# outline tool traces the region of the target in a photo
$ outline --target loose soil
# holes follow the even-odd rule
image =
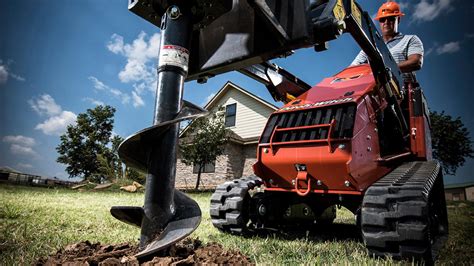
[[[201,241],[194,239],[187,238],[172,246],[161,256],[157,256],[148,261],[138,261],[133,255],[138,253],[138,246],[126,243],[114,245],[102,245],[98,243],[93,244],[88,241],[71,244],[51,255],[47,257],[40,258],[35,265],[72,265],[76,266],[89,265],[139,265],[143,266],[162,265],[179,265],[202,264],[251,264],[250,259],[237,251],[224,250],[221,245],[214,243],[202,245]]]

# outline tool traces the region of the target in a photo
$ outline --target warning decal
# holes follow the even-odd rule
[[[159,60],[158,65],[159,63],[159,67],[167,65],[170,65],[180,67],[185,71],[187,72],[188,70],[189,56],[189,52],[187,49],[180,46],[174,45],[163,45],[160,50]]]
[[[295,110],[304,109],[322,106],[333,104],[337,104],[342,103],[353,101],[353,98],[345,98],[341,99],[337,99],[324,101],[313,103],[309,103],[301,105],[295,105],[284,107],[278,110],[277,112],[284,111],[290,111]]]

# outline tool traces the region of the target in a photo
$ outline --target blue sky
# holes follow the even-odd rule
[[[0,0],[0,92],[0,166],[8,166],[24,172],[52,177],[67,178],[63,165],[56,163],[57,154],[55,148],[67,124],[73,123],[76,115],[98,104],[108,104],[116,108],[114,133],[124,137],[152,124],[155,83],[155,70],[160,34],[159,29],[128,11],[126,0],[109,1],[105,0],[62,1],[44,0]],[[424,67],[418,74],[418,78],[425,92],[432,110],[443,111],[455,117],[460,116],[474,139],[474,122],[472,105],[474,77],[471,73],[474,62],[474,29],[467,23],[474,14],[474,3],[468,0],[407,0],[400,2],[406,15],[402,20],[400,31],[407,34],[417,34],[423,41],[425,50]],[[325,77],[335,74],[348,65],[360,50],[348,34],[331,43],[328,51],[317,53],[310,49],[299,50],[290,58],[274,60],[277,64],[289,70],[310,84],[315,85]],[[273,102],[265,87],[238,73],[232,72],[212,78],[206,84],[186,83],[184,98],[202,106],[229,80],[237,84],[268,101]],[[474,181],[474,160],[469,160],[464,167],[459,169],[456,176],[444,178],[446,183]],[[371,14],[375,14],[382,1],[361,0],[361,5]]]

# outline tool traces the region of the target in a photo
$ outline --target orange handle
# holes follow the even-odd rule
[[[272,152],[272,155],[276,154],[275,153],[273,149],[273,139],[276,131],[278,131],[278,125],[276,126],[275,127],[271,135],[270,140],[270,148]]]

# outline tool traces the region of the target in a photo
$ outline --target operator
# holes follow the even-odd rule
[[[399,4],[395,2],[385,2],[379,9],[375,19],[379,21],[383,38],[393,57],[397,63],[402,73],[403,78],[405,82],[416,82],[416,78],[414,71],[421,69],[423,62],[423,55],[424,51],[422,41],[415,35],[405,35],[399,32],[398,29],[401,17],[405,15],[400,10]],[[367,63],[368,59],[365,53],[361,51],[350,65],[357,65]]]

